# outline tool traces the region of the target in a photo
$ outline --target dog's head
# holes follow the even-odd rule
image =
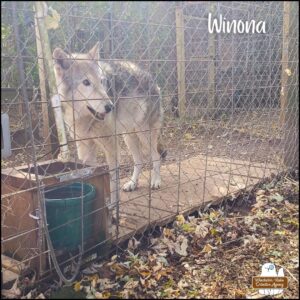
[[[88,53],[82,54],[68,54],[60,48],[56,48],[53,53],[55,75],[59,93],[64,101],[68,104],[73,106],[75,115],[77,117],[85,117],[86,115],[90,115],[99,120],[103,120],[107,114],[111,112],[113,108],[113,104],[107,94],[106,78],[104,73],[99,64],[99,42]]]

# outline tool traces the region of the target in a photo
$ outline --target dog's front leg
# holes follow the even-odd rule
[[[137,134],[145,150],[146,155],[148,156],[150,155],[153,164],[153,168],[151,174],[151,187],[152,189],[156,189],[160,188],[161,184],[160,169],[160,155],[157,150],[157,146],[159,130],[157,129],[151,129],[151,134],[149,128],[145,128],[144,131],[146,132],[140,132]]]
[[[96,146],[93,140],[86,140],[82,141],[77,141],[76,143],[79,161],[80,159],[82,163],[88,165],[92,165],[92,166],[97,164],[96,150]]]
[[[143,164],[141,151],[140,150],[140,144],[138,138],[135,134],[124,134],[124,140],[129,150],[133,157],[134,163],[134,170],[132,176],[130,180],[124,184],[123,189],[123,190],[127,192],[135,190],[137,186],[139,177],[142,170],[142,164]]]
[[[119,146],[115,140],[114,142],[114,138],[112,138],[105,141],[104,140],[103,146],[107,162],[109,167],[110,179],[110,197],[111,195],[110,202],[108,205],[109,209],[113,209],[114,206],[117,205],[118,199],[118,194],[119,190],[118,183],[119,181],[118,170],[120,158],[119,150]]]

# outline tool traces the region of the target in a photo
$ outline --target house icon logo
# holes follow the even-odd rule
[[[261,275],[259,276],[252,277],[252,287],[256,289],[258,289],[259,294],[266,295],[271,295],[269,296],[277,295],[282,293],[284,288],[287,288],[288,284],[288,278],[284,276],[284,273],[283,268],[280,268],[277,273],[275,265],[272,263],[265,263],[262,267]]]

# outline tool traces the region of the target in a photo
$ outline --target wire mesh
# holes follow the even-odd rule
[[[1,179],[2,233],[2,253],[39,269],[42,274],[53,267],[44,235],[45,230],[39,215],[43,210],[44,191],[73,181],[92,182],[97,188],[97,205],[88,213],[84,212],[81,196],[80,219],[89,216],[94,220],[97,237],[82,244],[84,253],[100,248],[103,254],[106,245],[116,245],[138,233],[143,234],[147,228],[165,224],[177,214],[194,210],[253,185],[265,178],[297,165],[298,107],[298,77],[298,15],[288,4],[281,2],[126,2],[48,2],[47,15],[43,20],[48,27],[49,41],[54,64],[59,65],[69,81],[69,92],[63,89],[65,83],[57,82],[66,124],[70,157],[68,162],[57,161],[60,145],[50,100],[52,96],[48,84],[49,75],[44,69],[48,59],[39,48],[39,40],[33,2],[2,2],[1,111],[9,116],[12,147],[12,156],[1,159],[2,173]],[[223,16],[223,21],[242,20],[265,21],[267,33],[208,33],[208,13],[219,20]],[[96,58],[69,53],[86,53],[99,41],[99,54],[101,63],[91,69],[91,60]],[[78,252],[62,250],[55,252],[61,263],[79,257]],[[168,151],[156,150],[156,128],[160,128],[159,143]],[[104,112],[96,110],[104,103],[112,106],[102,120]],[[108,116],[113,116],[109,130],[104,130]],[[89,86],[95,89],[87,97],[85,88]],[[127,181],[127,190],[136,189],[127,193],[121,188]],[[58,57],[53,52],[56,47],[61,47]],[[160,104],[165,115],[161,122]],[[109,223],[108,215],[113,215],[113,220]],[[142,170],[137,183],[137,175]]]

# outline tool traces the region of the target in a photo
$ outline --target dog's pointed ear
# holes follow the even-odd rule
[[[56,48],[53,52],[53,57],[56,69],[57,68],[59,67],[65,70],[69,68],[71,64],[70,56],[60,48]]]
[[[98,60],[96,61],[100,60],[100,42],[97,42],[93,47],[88,53],[91,58],[91,59],[96,60]]]

